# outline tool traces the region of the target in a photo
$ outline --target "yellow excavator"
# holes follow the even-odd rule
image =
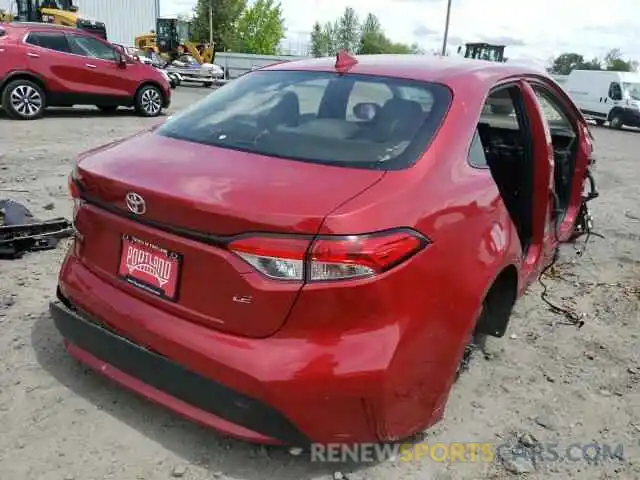
[[[78,7],[73,4],[73,0],[12,0],[16,8],[16,13],[0,10],[0,22],[10,22],[14,21],[23,22],[38,22],[49,23],[77,28],[89,32],[106,40],[107,36],[106,27],[104,23],[87,19],[78,13]]]
[[[158,18],[156,21],[156,31],[143,34],[135,38],[135,47],[141,50],[156,52],[170,62],[178,58],[183,55],[190,55],[198,64],[212,63],[214,54],[214,46],[212,45],[194,43],[189,41],[191,24],[189,22],[173,18]]]

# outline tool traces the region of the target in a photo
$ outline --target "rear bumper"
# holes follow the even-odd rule
[[[402,341],[393,328],[387,328],[343,334],[336,338],[292,338],[288,337],[246,338],[219,332],[170,314],[125,292],[114,283],[96,275],[70,253],[64,262],[59,279],[59,302],[52,304],[51,311],[57,328],[66,340],[70,354],[100,373],[128,388],[186,417],[232,436],[254,442],[305,446],[310,442],[328,443],[332,442],[357,443],[401,438],[428,427],[442,416],[439,402],[444,392],[435,387],[427,396],[408,395],[406,388],[396,386],[399,380],[413,385],[405,363],[392,367],[380,359],[396,349]],[[433,364],[433,381],[442,377],[441,366]]]
[[[247,440],[268,443],[280,442],[299,445],[308,444],[309,440],[289,421],[277,411],[265,404],[191,371],[164,357],[127,340],[92,320],[87,315],[71,309],[60,302],[51,302],[50,309],[56,327],[65,339],[70,353],[79,360],[125,387],[137,391],[150,399],[179,412],[195,421]]]

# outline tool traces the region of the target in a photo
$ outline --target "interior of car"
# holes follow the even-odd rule
[[[396,158],[400,164],[417,160],[447,111],[450,94],[446,87],[397,79],[355,78],[338,76],[326,73],[256,72],[225,90],[226,95],[218,95],[211,98],[212,105],[200,112],[193,112],[192,121],[187,122],[184,116],[171,124],[176,135],[196,141],[229,148],[236,148],[272,156],[327,163],[346,163],[375,168]],[[186,128],[177,128],[183,122]]]
[[[533,147],[528,129],[522,120],[524,114],[520,97],[521,93],[516,87],[498,90],[489,96],[477,127],[477,134],[482,146],[485,161],[497,186],[504,203],[513,221],[521,242],[525,254],[532,240],[532,208],[534,168]],[[553,210],[557,221],[561,221],[569,204],[571,182],[577,151],[577,135],[571,124],[561,111],[543,91],[535,90],[551,132],[555,160],[554,171],[556,203]]]

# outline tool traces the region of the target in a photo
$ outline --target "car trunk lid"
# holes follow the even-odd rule
[[[382,171],[351,169],[280,159],[172,139],[149,132],[124,142],[93,152],[78,163],[76,175],[87,204],[78,211],[76,224],[83,237],[80,258],[93,271],[131,293],[185,318],[219,329],[246,336],[261,337],[272,334],[284,323],[302,284],[268,279],[223,246],[229,237],[250,232],[266,232],[315,235],[327,214],[383,177]],[[132,199],[144,201],[144,209],[137,210]]]

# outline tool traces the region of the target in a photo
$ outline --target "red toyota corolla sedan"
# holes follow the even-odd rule
[[[343,56],[333,59],[312,59],[275,65],[244,75],[155,128],[86,153],[80,158],[70,180],[76,234],[59,276],[58,300],[51,305],[52,316],[72,356],[116,382],[198,422],[249,441],[303,446],[313,442],[387,441],[406,437],[439,421],[467,345],[486,335],[503,336],[514,301],[550,260],[559,242],[567,240],[589,223],[583,189],[593,145],[587,123],[561,88],[545,75],[521,66],[425,56]]]

